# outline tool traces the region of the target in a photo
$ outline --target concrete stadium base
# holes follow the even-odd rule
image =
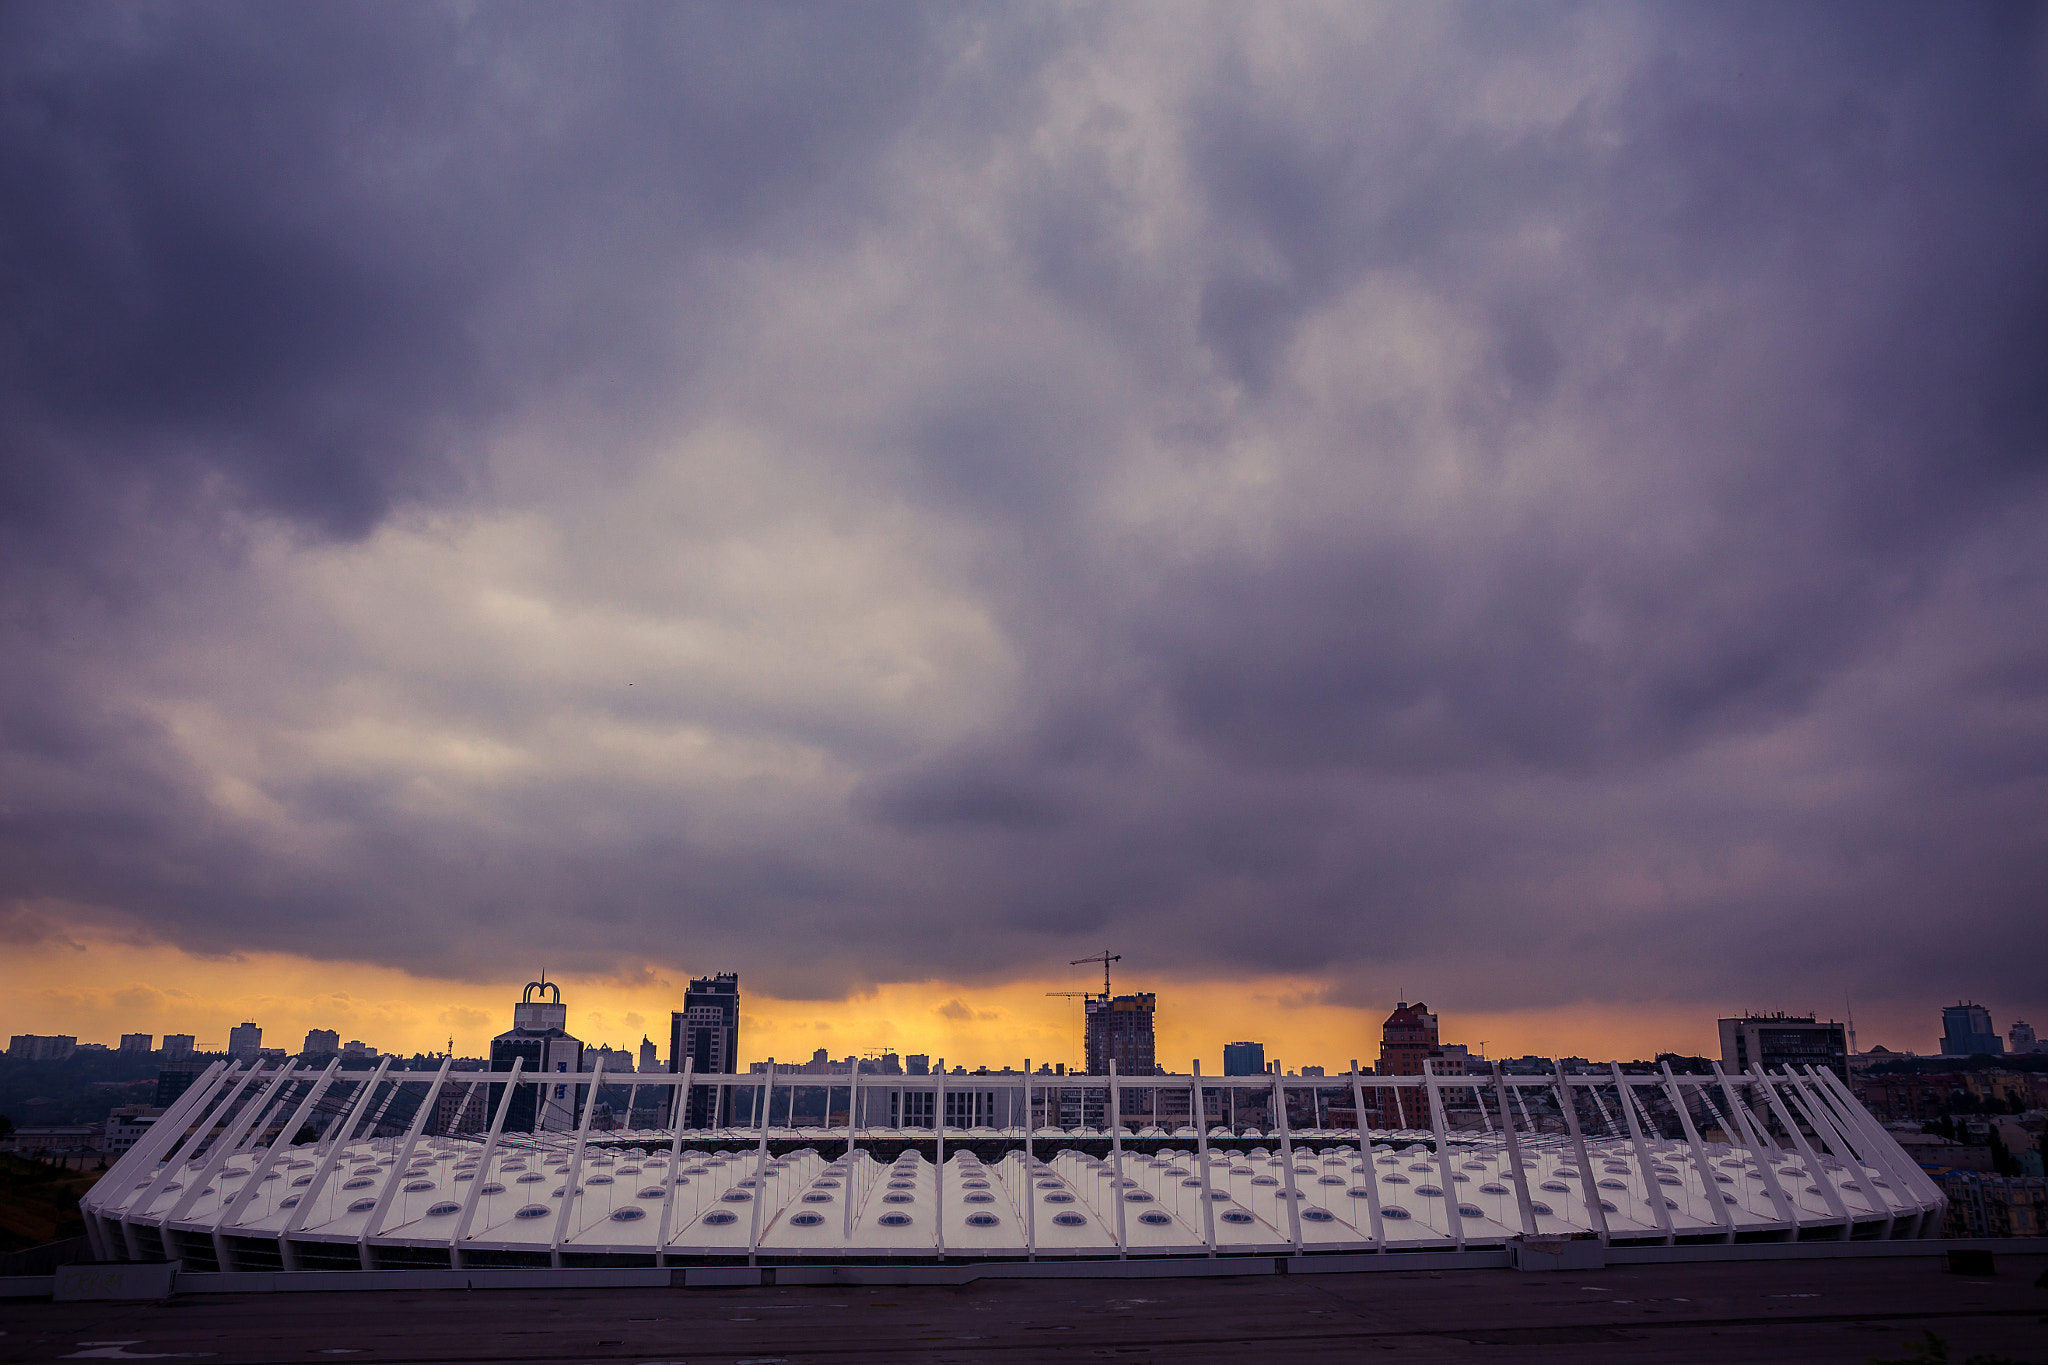
[[[34,1298],[62,1292],[56,1282],[68,1270],[82,1283],[106,1281],[91,1297],[141,1299],[196,1294],[358,1293],[443,1290],[647,1288],[725,1288],[771,1286],[960,1286],[988,1280],[1130,1280],[1476,1271],[1510,1268],[1538,1272],[1579,1272],[1612,1266],[1944,1259],[1953,1251],[1977,1251],[1999,1257],[2048,1255],[2048,1239],[1958,1239],[1611,1247],[1589,1239],[1571,1239],[1560,1252],[1531,1254],[1519,1244],[1474,1250],[1164,1259],[961,1262],[957,1264],[853,1263],[746,1266],[551,1268],[444,1270],[190,1272],[159,1265],[67,1266],[56,1275],[0,1278],[0,1298]],[[111,1277],[119,1270],[148,1273]]]

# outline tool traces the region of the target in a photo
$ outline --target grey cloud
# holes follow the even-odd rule
[[[570,22],[556,10],[136,11],[11,9],[0,130],[0,347],[11,585],[0,875],[22,905],[54,897],[200,949],[249,944],[488,976],[539,942],[566,971],[715,959],[789,994],[828,996],[912,974],[994,979],[1063,965],[1075,943],[1136,943],[1146,971],[1321,976],[1326,997],[1370,1002],[1399,980],[1449,1008],[1793,993],[2036,990],[2008,948],[2038,917],[2044,785],[2040,635],[2048,342],[2048,121],[2041,22],[2019,11],[1902,9],[1253,12],[620,9]]]

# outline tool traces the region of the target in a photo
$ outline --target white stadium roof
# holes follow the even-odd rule
[[[1025,1114],[1050,1091],[1098,1090],[1115,1117],[1127,1092],[1235,1091],[1271,1102],[1277,1089],[1320,1092],[1344,1113],[1373,1112],[1368,1095],[1401,1095],[1383,1110],[1431,1120],[1429,1128],[1289,1130],[1285,1102],[1272,1104],[1277,1128],[1006,1129],[799,1128],[591,1130],[588,1103],[577,1131],[506,1133],[511,1094],[535,1081],[510,1073],[247,1070],[218,1064],[85,1197],[89,1231],[104,1259],[181,1259],[194,1268],[308,1269],[1093,1258],[1422,1250],[1499,1246],[1515,1238],[1583,1234],[1614,1244],[1932,1236],[1943,1205],[1938,1189],[1829,1071],[1731,1077],[1620,1073],[1469,1077],[716,1076],[621,1075],[612,1084],[659,1088],[816,1086],[929,1094],[941,1114],[947,1089],[1009,1089]],[[434,1136],[425,1131],[445,1090],[483,1084],[498,1091],[489,1132]],[[318,1113],[331,1116],[321,1141],[295,1146],[289,1139]],[[402,1131],[376,1135],[391,1112],[406,1114]],[[538,1081],[591,1087],[597,1074]]]

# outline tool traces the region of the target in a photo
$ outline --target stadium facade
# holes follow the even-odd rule
[[[888,1077],[791,1073],[619,1075],[611,1085],[752,1093],[755,1128],[689,1128],[693,1106],[665,1096],[661,1111],[684,1119],[667,1130],[594,1131],[602,1071],[573,1077],[579,1119],[571,1129],[509,1130],[508,1114],[545,1115],[561,1077],[523,1072],[392,1071],[389,1059],[373,1073],[215,1063],[84,1198],[88,1229],[101,1260],[181,1260],[191,1269],[256,1270],[710,1265],[1135,1258],[1458,1250],[1577,1237],[1615,1246],[1933,1237],[1944,1209],[1940,1191],[1827,1068],[1710,1076],[1605,1071],[1528,1076],[1143,1077],[1047,1075]],[[1107,1131],[1031,1125],[883,1129],[862,1123],[872,1091],[888,1091],[887,1113],[958,1114],[948,1091],[1005,1089],[995,1118],[1058,1113],[1058,1092],[1096,1088],[1110,1117]],[[488,1130],[463,1136],[426,1132],[447,1087],[486,1087],[494,1101]],[[824,1113],[847,1115],[838,1128],[774,1126],[777,1108],[796,1113],[796,1089],[826,1089]],[[1176,1111],[1205,1121],[1171,1127],[1145,1120]],[[290,1140],[325,1115],[324,1136],[303,1145]],[[1269,1129],[1209,1118],[1262,1114]]]

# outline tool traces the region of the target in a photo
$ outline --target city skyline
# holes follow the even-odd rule
[[[1048,982],[1072,988],[1089,984],[1085,974],[970,988],[953,983],[907,983],[846,1002],[780,1000],[741,986],[746,1011],[739,1052],[741,1067],[774,1056],[780,1064],[802,1063],[821,1045],[831,1056],[926,1053],[957,1065],[1000,1067],[1053,1062],[1079,1068],[1085,1051],[1079,1002],[1044,998]],[[253,995],[235,1003],[213,994],[207,1008],[223,1022],[209,1034],[205,1025],[189,1027],[197,1007],[161,991],[118,989],[77,1017],[108,1020],[105,1037],[173,1022],[172,1032],[197,1033],[199,1049],[225,1050],[228,1028],[249,1018],[263,1026],[267,1045],[291,1051],[308,1029],[332,1029],[396,1056],[444,1052],[452,1035],[457,1056],[485,1056],[519,995],[510,986],[430,983],[389,972],[365,975],[396,995]],[[1380,1008],[1337,1006],[1315,1000],[1310,982],[1161,982],[1157,1048],[1161,1065],[1173,1071],[1198,1055],[1210,1074],[1222,1074],[1224,1044],[1251,1037],[1288,1071],[1305,1064],[1340,1070],[1353,1058],[1371,1068],[1380,1054],[1382,1025],[1397,1001]],[[1445,1011],[1443,1040],[1495,1058],[1523,1055],[1649,1058],[1656,1054],[1719,1055],[1718,1019],[1777,1009],[1739,1000],[1698,1012],[1684,1008],[1652,1013],[1639,1007],[1575,1008],[1547,1017]],[[667,984],[563,981],[571,1031],[586,1044],[636,1053],[642,1036],[658,1039],[664,1066],[670,1012],[680,1007],[688,976]],[[1944,1010],[1955,1002],[1935,1000],[1896,1017],[1858,1014],[1859,1046],[1928,1055],[1938,1053]],[[33,991],[0,1003],[0,1035],[64,1032],[86,1039],[93,1031],[52,1025],[63,1004],[39,1007]],[[1988,1003],[1998,1032],[2044,1013]],[[1841,1019],[1821,1003],[1786,1002],[1785,1011]],[[248,968],[275,981],[276,964]],[[1130,989],[1153,989],[1133,974]]]
[[[0,1016],[16,1032],[332,1028],[390,1050],[476,1049],[502,1027],[502,993],[546,966],[613,1047],[660,1037],[690,975],[733,970],[749,984],[748,1057],[890,1047],[985,1060],[1082,1056],[1078,1027],[1043,992],[1092,986],[1073,958],[1120,953],[1118,988],[1159,993],[1158,1056],[1215,1058],[1238,1037],[1325,1068],[1372,1055],[1393,1001],[1425,999],[1454,1039],[1519,1053],[1706,1051],[1717,1018],[1752,1009],[1855,1014],[1860,1041],[1924,1053],[1956,997],[2039,1020],[2048,837],[2048,133],[2037,10],[1968,5],[1144,7],[145,7],[18,0],[0,21],[0,939],[20,990]]]

